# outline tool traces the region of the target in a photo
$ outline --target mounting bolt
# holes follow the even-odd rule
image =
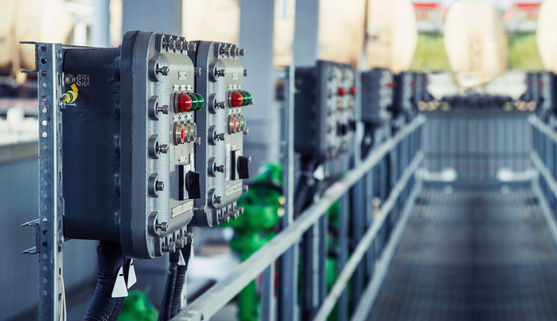
[[[215,171],[219,172],[224,173],[225,168],[224,165],[222,165],[216,166],[215,164]]]
[[[244,56],[245,54],[245,49],[241,49],[240,48],[239,53],[240,56]]]
[[[221,204],[222,198],[221,196],[215,196],[213,202],[216,204]]]
[[[158,145],[157,143],[156,150],[159,153],[164,153],[164,154],[168,153],[169,149],[169,145],[165,144]]]
[[[157,191],[163,191],[164,189],[164,183],[161,181],[156,181],[156,183],[155,187]]]
[[[217,141],[219,140],[224,141],[225,139],[225,133],[221,133],[219,134],[215,133],[214,136],[214,140]]]
[[[157,67],[156,70],[156,72],[166,76],[169,72],[169,68],[166,66],[165,66],[161,68]]]
[[[244,77],[247,77],[248,75],[248,69],[244,69],[243,73]]]
[[[249,190],[249,186],[247,185],[243,185],[242,188],[243,193],[244,192],[248,192]]]
[[[225,107],[225,102],[223,101],[221,102],[215,102],[214,105],[215,109],[224,109]]]
[[[201,76],[201,71],[202,73],[201,67],[195,67],[194,70],[194,75],[199,76]]]
[[[157,114],[162,112],[164,114],[168,114],[169,110],[169,106],[168,105],[165,105],[161,106],[157,106],[156,109]]]
[[[217,69],[219,70],[215,70],[215,75],[220,77],[224,77],[226,74],[226,70],[224,69]]]
[[[163,222],[161,223],[157,223],[155,226],[156,229],[160,229],[162,231],[167,231],[168,229],[168,224],[167,222]]]
[[[168,245],[163,245],[162,249],[164,253],[165,252],[169,252],[174,253],[176,250],[176,243],[174,242],[169,242]]]

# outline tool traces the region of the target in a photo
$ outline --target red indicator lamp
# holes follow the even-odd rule
[[[342,96],[341,97],[345,95],[346,93],[346,92],[345,88],[341,87],[339,87],[337,91],[338,96]]]
[[[177,113],[188,112],[192,107],[192,98],[187,94],[182,93],[178,93],[176,96],[175,103],[176,111]]]
[[[352,96],[355,96],[357,92],[357,89],[353,86],[351,87],[350,87],[349,91]]]
[[[386,85],[387,88],[392,89],[395,87],[395,83],[393,82],[388,82]]]
[[[242,106],[244,99],[242,93],[241,93],[237,91],[232,91],[229,96],[229,100],[231,108],[232,107],[238,107]]]

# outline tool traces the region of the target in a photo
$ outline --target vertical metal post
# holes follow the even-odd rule
[[[284,208],[285,212],[281,222],[281,228],[283,229],[291,225],[294,221],[293,201],[294,197],[294,117],[294,77],[295,71],[294,67],[287,67],[285,70],[285,99],[282,110],[281,134],[282,148],[283,180],[283,195],[285,198]],[[283,254],[279,261],[279,283],[278,303],[278,320],[283,321],[295,321],[298,319],[296,311],[298,282],[297,273],[297,264],[298,250],[297,246],[293,246]]]
[[[261,312],[262,320],[269,321],[274,321],[276,316],[275,311],[274,291],[275,287],[274,285],[275,279],[274,277],[275,273],[275,268],[274,264],[272,264],[266,268],[262,275],[261,301]]]
[[[123,10],[122,33],[133,30],[150,30],[179,36],[182,32],[182,0],[161,0],[157,1],[147,0],[123,0]]]
[[[325,299],[327,294],[327,271],[326,269],[328,253],[328,232],[329,226],[328,213],[325,213],[320,219],[318,223],[318,229],[319,233],[317,237],[317,260],[318,267],[317,265],[318,277],[317,275],[319,290],[316,308],[317,308],[315,312]]]
[[[365,204],[366,204],[364,208],[365,212],[365,226],[367,230],[373,223],[373,206],[372,201],[374,197],[374,173],[375,167],[373,167],[368,174],[365,175],[366,184],[365,193]],[[372,276],[374,267],[374,254],[375,240],[370,246],[366,256],[365,263],[365,269],[366,283],[370,280]],[[363,290],[363,283],[360,287],[360,297]],[[355,288],[355,293],[357,293],[356,290]]]
[[[239,44],[246,52],[247,59],[243,60],[244,67],[250,72],[244,80],[244,86],[253,96],[255,100],[255,107],[244,110],[249,120],[250,134],[244,137],[244,153],[252,157],[251,168],[257,169],[264,160],[279,161],[279,124],[276,120],[280,118],[280,112],[275,99],[275,89],[276,71],[273,64],[274,20],[275,1],[247,0],[240,0],[240,23]]]
[[[315,64],[315,62],[318,58],[318,41],[319,11],[319,0],[304,0],[300,1],[296,1],[295,31],[294,40],[294,48],[293,52],[294,56],[294,62],[296,66],[310,66]]]
[[[311,320],[315,314],[319,303],[320,293],[321,289],[319,273],[320,254],[319,247],[319,242],[320,228],[323,216],[319,221],[307,230],[303,237],[302,248],[302,287],[301,291],[302,299],[302,311],[301,320]]]
[[[44,44],[38,43],[36,47],[36,60],[38,76],[39,116],[39,214],[39,231],[36,251],[39,255],[39,319],[59,321],[65,313],[65,301],[63,277],[63,229],[62,225],[63,209],[62,184],[62,115],[59,101],[62,91],[62,46],[57,44]]]
[[[344,267],[348,258],[348,223],[349,215],[348,217],[349,198],[347,194],[346,194],[340,198],[339,221],[339,256],[338,261],[337,274],[340,274]],[[348,317],[348,302],[347,289],[345,288],[340,297],[338,301],[338,320],[346,320]],[[358,237],[358,242],[360,240]]]

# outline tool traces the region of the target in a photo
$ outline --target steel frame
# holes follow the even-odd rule
[[[39,226],[37,240],[36,253],[40,254],[39,263],[39,320],[65,320],[65,300],[63,274],[63,246],[64,240],[62,223],[64,207],[62,195],[62,110],[63,106],[59,100],[63,90],[62,73],[62,44],[35,43],[36,55],[36,71],[38,75],[39,117],[39,193],[40,197],[38,219]]]

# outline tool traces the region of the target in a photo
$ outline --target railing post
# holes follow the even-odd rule
[[[281,135],[281,139],[283,148],[282,153],[283,175],[283,195],[285,199],[284,208],[284,215],[281,221],[281,231],[294,223],[294,207],[293,203],[294,195],[294,128],[293,124],[294,104],[294,67],[290,66],[285,68],[285,73],[284,77],[285,85],[285,99],[282,110]],[[278,300],[277,304],[278,320],[283,321],[294,321],[298,320],[298,315],[296,311],[298,287],[297,269],[298,247],[296,243],[286,251],[279,259],[278,284]]]

